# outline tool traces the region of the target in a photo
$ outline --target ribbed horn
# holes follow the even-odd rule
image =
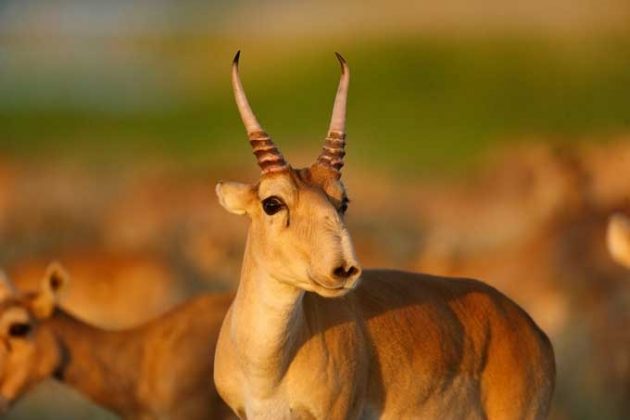
[[[345,155],[345,131],[346,107],[350,73],[348,66],[345,60],[339,53],[335,53],[338,60],[341,66],[341,75],[335,100],[330,124],[327,136],[321,153],[316,163],[333,169],[340,177],[340,171],[344,164],[343,159]]]
[[[238,66],[240,55],[240,51],[238,51],[234,58],[232,66],[232,83],[235,100],[242,120],[246,129],[251,147],[263,174],[281,171],[288,169],[287,163],[278,148],[276,147],[271,138],[262,128],[255,116],[250,106],[246,96],[240,79]]]

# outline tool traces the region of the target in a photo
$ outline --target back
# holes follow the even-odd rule
[[[537,414],[548,409],[555,374],[552,347],[546,336],[520,307],[493,288],[475,280],[443,278],[427,275],[385,270],[366,270],[362,277],[362,282],[352,295],[362,312],[362,321],[371,342],[373,365],[379,368],[371,372],[372,396],[377,397],[382,389],[389,390],[376,404],[388,407],[400,405],[409,407],[422,403],[426,416],[440,416],[447,412],[459,416],[474,416],[474,413],[453,413],[451,409],[456,406],[475,406],[474,401],[480,401],[478,417],[509,414],[510,404],[526,413],[530,405]],[[409,398],[409,388],[414,397]],[[515,382],[522,377],[522,383]],[[400,413],[407,411],[402,407]]]
[[[211,418],[233,418],[230,411],[219,398],[213,380],[213,362],[215,349],[221,324],[233,297],[231,294],[207,294],[190,300],[180,305],[158,318],[134,330],[130,330],[129,334],[144,334],[142,354],[142,383],[139,390],[140,399],[151,405],[158,401],[166,407],[176,407],[190,418],[204,418],[210,409]]]

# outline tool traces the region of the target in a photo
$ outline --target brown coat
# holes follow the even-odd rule
[[[72,387],[97,404],[127,419],[177,419],[188,420],[226,417],[229,412],[218,396],[213,383],[213,356],[221,323],[233,296],[212,294],[203,295],[181,304],[167,313],[138,327],[120,331],[108,331],[89,325],[57,307],[56,298],[64,278],[54,266],[39,292],[19,296],[4,286],[0,306],[0,341],[7,345],[0,348],[0,399],[2,409],[7,410],[14,401],[43,379],[53,377]]]

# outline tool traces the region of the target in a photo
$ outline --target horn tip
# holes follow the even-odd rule
[[[238,65],[241,51],[239,50],[238,50],[235,55],[233,61],[233,65]]]
[[[341,68],[342,74],[346,73],[347,69],[348,68],[347,63],[343,56],[340,53],[336,52],[335,53],[336,57],[338,60],[341,66]]]

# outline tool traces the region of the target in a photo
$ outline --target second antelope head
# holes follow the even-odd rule
[[[49,267],[38,292],[23,294],[16,292],[11,282],[0,273],[0,416],[8,410],[11,404],[21,397],[27,390],[44,379],[59,361],[61,357],[55,339],[49,330],[38,327],[51,317],[56,307],[60,293],[62,293],[68,282],[67,274],[59,264],[53,263]]]
[[[350,237],[344,222],[344,215],[349,202],[341,177],[341,169],[344,163],[346,102],[349,82],[349,69],[344,59],[337,53],[341,68],[341,77],[333,109],[329,130],[321,154],[309,168],[295,169],[291,167],[257,120],[247,100],[238,72],[239,53],[237,53],[232,66],[232,83],[237,106],[248,134],[249,141],[261,170],[261,177],[255,185],[221,181],[216,188],[220,203],[229,211],[236,214],[247,214],[251,220],[246,258],[253,258],[256,265],[262,267],[270,276],[283,283],[327,297],[341,296],[356,286],[361,272]]]

